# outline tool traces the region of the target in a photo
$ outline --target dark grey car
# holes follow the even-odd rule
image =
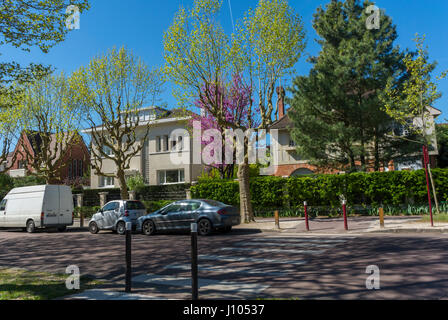
[[[198,226],[198,233],[201,235],[207,235],[216,230],[224,232],[230,232],[233,226],[241,224],[240,215],[238,208],[224,204],[220,202],[211,200],[185,200],[173,203],[155,212],[142,217],[137,220],[137,230],[147,235],[151,235],[158,231],[190,230],[191,223],[197,222]]]
[[[92,234],[96,234],[101,230],[112,230],[122,235],[125,234],[126,228],[126,222],[131,222],[134,230],[136,229],[137,221],[138,218],[144,216],[146,213],[146,208],[140,201],[126,200],[118,200],[116,201],[112,201],[108,203],[97,213],[93,216],[89,223],[89,229]]]

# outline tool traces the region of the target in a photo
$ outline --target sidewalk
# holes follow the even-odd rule
[[[348,217],[348,232],[344,228],[344,222],[343,218],[317,218],[309,220],[310,231],[306,230],[305,222],[304,218],[280,218],[280,229],[276,229],[274,219],[270,218],[257,218],[255,222],[244,224],[234,227],[235,230],[258,230],[262,232],[269,232],[303,234],[301,233],[312,234],[341,234],[385,232],[396,233],[400,232],[407,233],[425,232],[444,233],[448,233],[448,223],[434,223],[434,227],[431,227],[429,222],[421,222],[421,216],[400,216],[396,217],[385,217],[385,228],[380,227],[379,217]]]

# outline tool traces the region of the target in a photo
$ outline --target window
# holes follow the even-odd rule
[[[26,162],[23,160],[19,160],[18,163],[18,169],[25,169],[26,167]]]
[[[83,161],[81,160],[73,160],[69,163],[68,168],[68,177],[71,179],[77,178],[80,177],[80,178],[83,177],[84,172],[83,171]]]
[[[181,136],[177,136],[179,137],[173,137],[173,140],[171,140],[171,150],[174,151],[180,151],[184,150],[183,143],[183,137]]]
[[[163,214],[167,214],[173,212],[179,212],[181,208],[181,205],[177,204],[173,204],[169,206],[162,210],[161,211],[160,213]]]
[[[289,143],[289,147],[296,147],[296,144],[294,140],[290,139]]]
[[[166,184],[170,184],[181,183],[185,182],[184,169],[180,169],[178,170],[173,170],[159,171],[158,174],[158,180],[160,185]]]
[[[193,202],[188,202],[187,205],[186,210],[189,211],[195,211],[199,209],[201,205],[201,203],[200,202],[192,201]]]
[[[161,138],[162,137],[158,136],[156,138],[156,152],[161,152],[161,144],[162,146]]]
[[[107,204],[103,207],[103,211],[114,211],[118,209],[119,209],[120,205],[118,202],[112,202]]]
[[[102,176],[101,178],[100,176],[100,186],[103,187],[114,187],[114,178],[112,177],[106,177]]]
[[[162,151],[169,151],[169,138],[168,136],[164,136],[163,140],[164,142],[164,150]]]
[[[146,209],[142,202],[138,201],[127,201],[126,204],[126,210],[144,210]]]
[[[218,207],[220,207],[227,206],[221,202],[213,200],[203,200],[203,202],[204,202],[211,206]]]
[[[103,153],[109,156],[112,156],[113,154],[112,149],[109,147],[105,145],[102,148]]]
[[[0,203],[0,211],[5,211],[6,209],[7,200],[5,199],[3,199]]]

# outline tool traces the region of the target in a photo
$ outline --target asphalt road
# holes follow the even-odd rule
[[[293,235],[240,230],[229,234],[217,234],[206,237],[199,237],[199,269],[200,298],[209,299],[299,298],[304,299],[446,299],[448,295],[448,234],[389,234]],[[40,231],[34,234],[28,234],[21,231],[0,231],[0,266],[18,267],[64,274],[67,265],[77,265],[82,273],[106,280],[105,288],[116,291],[124,290],[125,252],[125,238],[110,232],[100,232],[97,236],[81,230],[72,229],[64,233]],[[190,238],[188,234],[165,234],[149,237],[134,234],[133,239],[133,293],[171,299],[190,299]],[[366,267],[376,265],[380,270],[380,290],[370,290],[366,289]]]

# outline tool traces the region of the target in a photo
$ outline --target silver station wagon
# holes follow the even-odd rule
[[[158,231],[190,230],[191,223],[198,223],[198,235],[207,235],[216,230],[224,232],[231,232],[232,226],[239,225],[241,221],[240,216],[239,209],[213,200],[186,200],[173,203],[153,213],[140,217],[137,221],[137,231],[147,235],[152,235]]]
[[[119,234],[123,235],[126,231],[126,223],[131,222],[134,230],[136,229],[137,219],[145,215],[146,213],[146,209],[142,202],[130,200],[119,200],[117,201],[112,201],[108,203],[97,213],[93,216],[89,223],[89,230],[92,234],[96,234],[101,230],[110,230],[115,231]]]

